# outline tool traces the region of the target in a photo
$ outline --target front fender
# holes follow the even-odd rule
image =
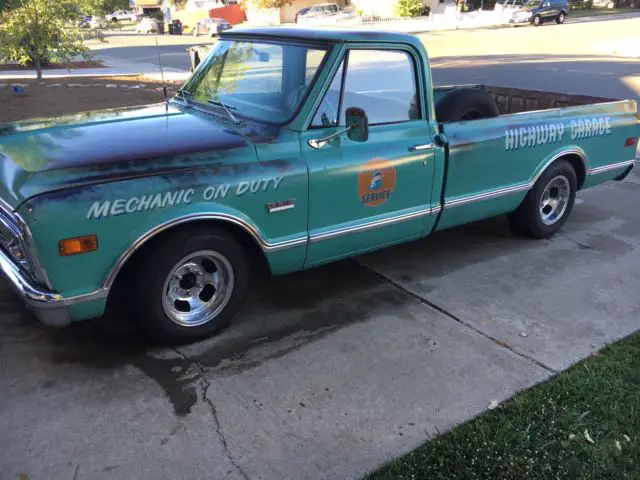
[[[41,262],[47,273],[54,290],[66,297],[88,294],[102,288],[109,287],[119,269],[137,248],[153,236],[181,223],[200,219],[231,222],[243,228],[265,252],[270,262],[285,250],[298,252],[293,257],[289,256],[290,270],[302,265],[306,243],[307,184],[306,165],[301,158],[227,166],[93,185],[50,193],[30,199],[19,210],[31,229]],[[92,234],[98,236],[98,249],[92,252],[64,257],[59,254],[59,240]],[[270,214],[265,205],[289,200],[295,207]]]

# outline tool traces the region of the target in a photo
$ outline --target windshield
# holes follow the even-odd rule
[[[326,54],[326,49],[298,45],[256,42],[244,40],[221,40],[216,43],[201,69],[200,68],[183,88],[192,101],[205,105],[223,105],[237,115],[263,122],[281,124],[287,123],[299,108],[314,80],[317,72]]]
[[[525,5],[525,7],[533,8],[534,7],[539,7],[541,3],[541,1],[539,0],[529,0]]]

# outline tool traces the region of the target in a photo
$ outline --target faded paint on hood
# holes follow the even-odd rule
[[[51,191],[90,183],[111,181],[138,176],[157,175],[179,170],[186,170],[257,161],[254,144],[273,141],[279,132],[254,125],[245,124],[232,128],[226,126],[223,118],[211,114],[186,111],[174,105],[159,104],[145,107],[103,110],[59,117],[11,123],[0,126],[0,196],[14,208],[27,198]]]

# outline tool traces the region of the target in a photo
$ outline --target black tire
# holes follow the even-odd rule
[[[556,23],[559,24],[563,24],[565,20],[565,16],[566,17],[564,12],[561,12],[558,16],[556,20]]]
[[[436,118],[438,122],[455,122],[495,117],[499,115],[498,109],[491,95],[481,90],[474,88],[462,88],[454,90],[447,94],[440,100],[436,106]]]
[[[540,15],[537,15],[533,18],[532,23],[535,26],[539,26],[543,24],[542,19]]]
[[[248,275],[248,261],[244,250],[239,242],[227,232],[215,228],[199,227],[192,227],[175,232],[160,239],[137,264],[134,283],[134,311],[147,335],[156,342],[166,345],[177,345],[189,343],[216,335],[228,326],[240,305],[247,287]],[[215,252],[225,258],[232,268],[234,280],[229,299],[218,314],[206,323],[196,326],[182,326],[167,316],[163,302],[165,284],[174,268],[184,259],[194,253],[202,251]]]
[[[528,237],[538,239],[548,238],[554,234],[562,227],[569,216],[574,205],[577,188],[577,179],[575,170],[567,160],[558,160],[544,171],[518,208],[508,216],[512,228],[515,232]],[[559,177],[564,178],[569,186],[569,193],[565,208],[552,224],[546,224],[543,220],[543,216],[540,207],[541,201],[547,186],[551,181]]]

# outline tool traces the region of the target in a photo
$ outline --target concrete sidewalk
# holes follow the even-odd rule
[[[114,58],[101,52],[97,55],[107,68],[100,68],[74,69],[70,70],[64,69],[57,69],[43,70],[43,78],[76,78],[100,76],[106,77],[113,76],[143,76],[152,79],[161,79],[163,74],[166,81],[185,81],[191,73],[187,70],[183,70],[169,67],[164,67],[161,69],[158,65],[150,63],[137,63],[125,62]],[[36,71],[15,70],[17,71],[4,71],[0,72],[0,81],[4,80],[19,79],[36,79]],[[188,55],[186,51],[184,55]]]

